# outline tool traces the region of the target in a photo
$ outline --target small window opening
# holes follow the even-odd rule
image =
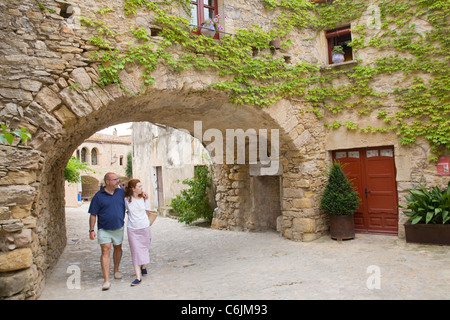
[[[73,6],[69,5],[61,5],[61,7],[60,16],[67,19],[68,18],[70,18],[73,14]]]
[[[163,30],[159,27],[154,26],[150,27],[151,35],[152,36],[160,36],[160,35],[162,31]]]
[[[332,59],[332,51],[334,46],[341,46],[344,51],[344,61],[349,61],[353,60],[353,55],[352,48],[348,45],[351,41],[351,32],[350,25],[342,28],[331,30],[326,32],[326,36],[328,43],[328,50],[329,64],[333,64]]]
[[[284,56],[285,63],[289,64],[293,63],[292,62],[291,56]]]

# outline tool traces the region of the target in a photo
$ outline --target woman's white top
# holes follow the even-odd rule
[[[128,201],[128,198],[125,198],[125,205],[128,212],[128,216],[127,227],[133,229],[140,229],[144,228],[149,227],[149,220],[147,215],[146,210],[151,211],[149,201],[147,201],[143,198],[139,198],[139,199],[131,197],[131,202]]]

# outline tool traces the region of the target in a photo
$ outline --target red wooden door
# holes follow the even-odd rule
[[[397,207],[398,203],[396,181],[396,172],[394,158],[394,151],[393,147],[378,147],[374,148],[365,148],[333,151],[333,159],[345,164],[343,170],[346,175],[352,182],[359,194],[362,201],[354,216],[355,226],[356,231],[363,232],[374,233],[397,234],[398,230],[398,211]]]

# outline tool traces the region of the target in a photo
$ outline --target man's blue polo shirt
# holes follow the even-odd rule
[[[122,228],[124,226],[125,210],[124,190],[120,188],[116,188],[112,195],[105,191],[103,187],[101,190],[96,193],[91,201],[90,206],[88,211],[90,214],[97,215],[98,219],[97,223],[98,229],[111,230]]]

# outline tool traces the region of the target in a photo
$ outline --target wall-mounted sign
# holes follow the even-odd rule
[[[440,175],[450,175],[450,157],[448,156],[440,156],[437,163],[437,174]]]

